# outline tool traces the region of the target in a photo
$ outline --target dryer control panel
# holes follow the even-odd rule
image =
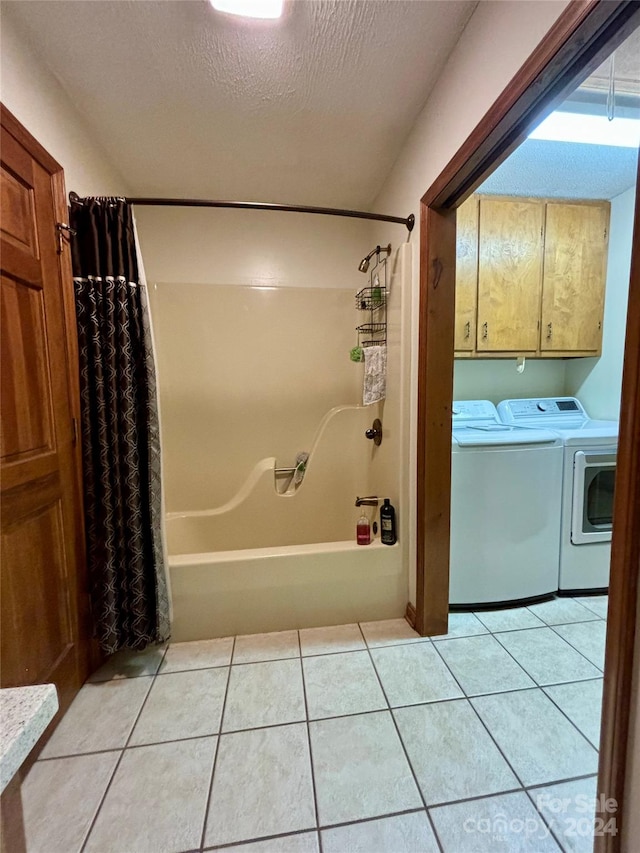
[[[536,419],[542,420],[553,417],[555,421],[558,418],[586,420],[588,416],[580,401],[575,398],[549,398],[515,399],[502,401],[497,408],[503,421],[507,423],[515,423],[523,418],[529,421]]]

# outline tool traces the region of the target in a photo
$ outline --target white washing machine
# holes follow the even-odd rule
[[[500,422],[495,407],[490,401],[457,401],[453,403],[450,579],[450,604],[458,608],[507,603],[542,597],[557,590],[560,525],[560,490],[556,487],[562,475],[563,453],[562,443],[556,433],[544,429],[532,430],[506,425]]]
[[[578,399],[571,397],[556,397],[519,400],[504,400],[497,408],[504,423],[537,429],[542,427],[556,431],[564,442],[564,464],[562,482],[562,513],[559,572],[559,591],[566,593],[577,591],[604,591],[608,588],[616,461],[618,438],[618,421],[591,420]]]

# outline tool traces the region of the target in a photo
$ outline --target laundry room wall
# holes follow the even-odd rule
[[[457,359],[454,368],[454,399],[487,399],[496,404],[505,398],[564,395],[566,368],[566,361],[561,359],[529,359],[525,361],[524,371],[520,374],[516,370],[517,364],[515,359]]]
[[[602,355],[598,358],[573,359],[567,361],[565,393],[579,398],[592,418],[617,420],[619,416],[631,255],[633,232],[635,197],[635,186],[611,200],[611,211],[603,331]]]

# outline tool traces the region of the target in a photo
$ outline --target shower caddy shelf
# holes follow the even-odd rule
[[[358,291],[355,297],[355,306],[357,310],[369,313],[368,322],[358,325],[356,329],[360,346],[365,347],[386,344],[387,322],[387,260],[391,250],[391,244],[385,247],[377,246],[375,251],[376,261],[370,272],[368,286]]]

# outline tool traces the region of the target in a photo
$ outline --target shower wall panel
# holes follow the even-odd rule
[[[259,287],[239,285],[164,283],[150,286],[159,378],[166,498],[168,512],[200,510],[220,506],[234,495],[260,458],[276,456],[278,466],[293,466],[297,452],[309,450],[316,429],[329,408],[361,402],[362,365],[349,361],[349,351],[355,342],[354,291],[360,283],[354,266],[354,290],[313,287]]]

